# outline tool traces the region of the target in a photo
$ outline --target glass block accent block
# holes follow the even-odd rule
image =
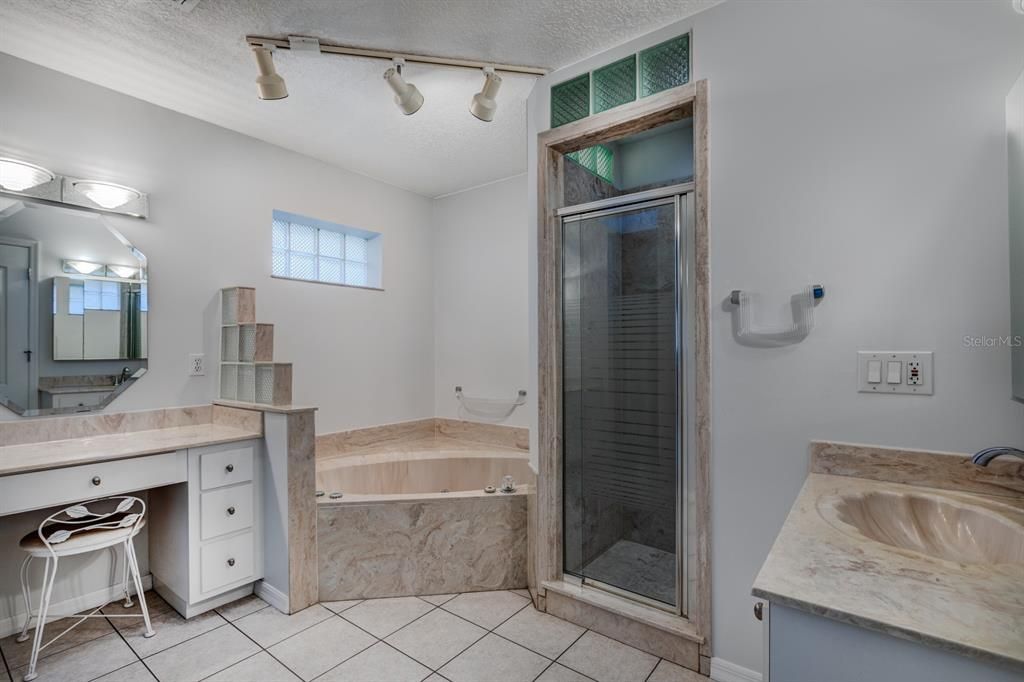
[[[593,72],[593,112],[598,113],[635,100],[636,96],[636,54],[630,56],[598,69]]]
[[[237,324],[238,289],[224,289],[222,292],[222,324]]]
[[[291,251],[312,254],[317,252],[316,246],[317,240],[317,229],[311,226],[293,223],[290,225],[290,231],[289,238]]]
[[[339,259],[343,257],[342,250],[342,245],[344,237],[342,234],[335,232],[322,229],[318,231],[319,237],[319,253],[320,255]]]
[[[319,281],[337,284],[343,283],[342,264],[341,259],[321,257],[319,260]]]
[[[237,389],[237,395],[236,399],[243,402],[254,402],[255,396],[255,365],[246,364],[236,365],[238,374]]]
[[[316,280],[316,261],[315,256],[291,252],[289,262],[289,277],[299,279]]]
[[[368,262],[368,240],[362,237],[351,235],[345,235],[345,260],[363,263]]]
[[[233,362],[238,361],[239,345],[239,326],[222,326],[221,361],[228,362]]]
[[[551,127],[554,128],[587,117],[590,113],[590,74],[587,73],[565,82],[552,86],[550,95],[551,99],[550,105]]]
[[[644,97],[674,87],[688,83],[690,79],[690,65],[689,34],[686,34],[639,52],[640,72],[640,96]]]
[[[246,325],[238,328],[238,335],[239,341],[237,355],[237,359],[242,362],[253,362],[255,357],[256,339],[256,329],[255,325]]]
[[[220,377],[220,397],[229,400],[235,400],[237,396],[238,377],[237,370],[237,365],[221,364]]]
[[[258,365],[256,369],[255,402],[266,404],[273,404],[274,400],[274,395],[273,391],[274,383],[274,375],[273,366],[269,365]]]

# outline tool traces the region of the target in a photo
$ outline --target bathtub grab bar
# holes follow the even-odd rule
[[[468,413],[497,421],[502,420],[510,416],[516,408],[526,403],[527,391],[519,390],[516,398],[510,401],[470,397],[465,395],[461,386],[455,386],[455,394],[457,399]]]

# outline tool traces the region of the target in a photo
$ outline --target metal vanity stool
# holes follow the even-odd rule
[[[133,606],[129,586],[129,574],[133,582],[146,628],[145,637],[152,637],[155,633],[152,628],[133,544],[133,539],[145,525],[146,505],[141,499],[129,496],[114,496],[71,506],[47,517],[38,528],[21,539],[19,547],[28,554],[21,567],[20,576],[26,611],[25,620],[18,642],[26,642],[32,618],[37,618],[30,662],[23,680],[29,682],[37,677],[36,668],[40,651],[81,623],[87,618],[136,618],[140,614],[104,614],[98,613],[107,603],[84,615],[74,616],[78,620],[44,645],[43,634],[48,618],[52,621],[69,616],[48,614],[59,558],[108,549],[115,566],[117,559],[117,547],[121,546],[123,550],[122,560],[124,607]],[[44,558],[43,580],[40,592],[40,608],[33,614],[28,571],[34,558]]]

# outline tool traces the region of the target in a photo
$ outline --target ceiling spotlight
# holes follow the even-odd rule
[[[396,104],[405,115],[415,114],[422,106],[424,99],[419,90],[412,84],[405,81],[401,73],[403,61],[395,59],[394,66],[386,71],[383,76],[395,94],[394,100]]]
[[[259,75],[256,81],[259,98],[265,100],[277,100],[287,98],[288,94],[284,79],[277,73],[273,61],[272,52],[268,47],[257,46],[252,48],[259,70]]]
[[[115,209],[141,197],[141,193],[131,188],[116,184],[96,181],[80,180],[72,183],[73,188],[96,204],[106,209]]]
[[[46,169],[26,162],[8,158],[0,158],[0,189],[16,192],[21,192],[31,188],[55,180],[55,175]]]
[[[497,106],[495,99],[502,82],[501,77],[497,75],[491,67],[484,68],[485,80],[482,90],[474,95],[469,106],[470,113],[481,121],[489,122],[493,121]]]

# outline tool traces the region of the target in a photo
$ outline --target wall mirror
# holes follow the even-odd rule
[[[1008,95],[1006,111],[1008,152],[1010,251],[1011,313],[1011,342],[1013,395],[1018,400],[1024,401],[1024,72],[1022,72]]]
[[[92,212],[0,197],[0,404],[18,415],[31,416],[100,410],[146,373],[148,350],[149,283],[146,257],[100,215]]]

